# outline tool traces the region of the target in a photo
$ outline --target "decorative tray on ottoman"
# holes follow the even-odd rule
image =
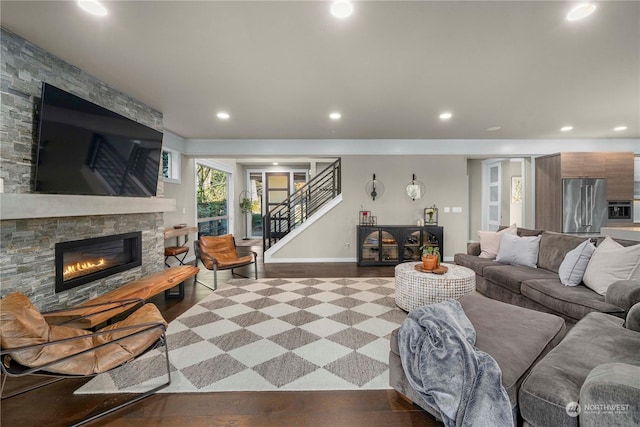
[[[428,270],[430,269],[424,269],[423,265],[421,264],[416,264],[415,266],[415,270],[416,270],[423,273],[444,274],[448,271],[448,267],[441,265],[439,266],[434,269]]]

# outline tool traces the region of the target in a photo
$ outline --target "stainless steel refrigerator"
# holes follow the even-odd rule
[[[579,178],[575,179],[563,179],[563,218],[562,233],[596,234],[600,232],[600,228],[607,225],[607,184],[606,179]]]

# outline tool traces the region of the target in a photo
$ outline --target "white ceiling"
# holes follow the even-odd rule
[[[85,14],[72,1],[1,1],[1,25],[164,114],[164,128],[187,139],[369,139],[640,138],[640,1],[600,1],[594,15],[573,24],[563,19],[573,1],[357,1],[353,17],[339,21],[330,15],[327,1],[127,1],[105,2],[110,14],[103,19]],[[231,113],[231,120],[221,122],[214,114],[222,109]],[[437,116],[446,109],[455,115],[449,122],[441,122]],[[328,114],[336,109],[344,116],[336,123],[328,119]],[[573,132],[561,133],[560,127],[574,125]],[[613,126],[626,125],[628,130],[614,133]],[[500,131],[486,132],[490,126],[502,126]]]

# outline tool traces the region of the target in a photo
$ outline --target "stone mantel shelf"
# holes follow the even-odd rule
[[[127,214],[165,212],[171,212],[176,210],[176,199],[149,197],[120,197],[98,196],[69,195],[35,194],[23,194],[1,193],[0,198],[0,220],[26,219],[82,216]]]

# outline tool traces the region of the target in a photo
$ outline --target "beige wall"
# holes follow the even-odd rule
[[[369,210],[376,216],[379,225],[415,225],[418,219],[422,218],[424,208],[435,204],[439,209],[439,225],[444,226],[444,257],[453,257],[454,253],[466,251],[468,215],[467,196],[467,164],[465,156],[438,156],[419,155],[415,156],[342,156],[342,178],[343,202],[299,235],[283,248],[272,255],[273,261],[300,259],[351,260],[357,257],[356,232],[359,210]],[[413,173],[426,184],[426,196],[413,202],[406,194],[405,189]],[[372,177],[373,172],[385,184],[384,196],[373,201],[365,192],[365,185]],[[441,209],[445,206],[462,208],[462,213],[444,213]]]

